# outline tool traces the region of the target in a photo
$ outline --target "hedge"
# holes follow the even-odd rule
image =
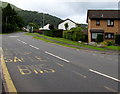
[[[115,37],[115,43],[120,45],[120,34],[116,34]]]
[[[43,34],[47,36],[54,37],[62,37],[63,33],[63,30],[59,29],[60,30],[57,29],[53,29],[55,30],[43,30],[44,33]]]
[[[77,28],[73,28],[73,29],[66,31],[63,32],[63,37],[70,40],[77,41],[84,41],[85,40],[85,36],[83,32],[82,33],[81,29]]]

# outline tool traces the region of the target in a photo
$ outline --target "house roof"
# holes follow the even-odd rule
[[[68,20],[76,24],[77,26],[77,23],[68,18],[64,20],[59,23],[58,25]]]
[[[120,10],[88,10],[87,15],[87,21],[88,23],[88,18],[91,19],[120,19]]]

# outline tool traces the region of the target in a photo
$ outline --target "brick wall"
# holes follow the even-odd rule
[[[91,20],[90,25],[91,23],[90,27],[91,29],[94,28],[104,29],[105,32],[110,32],[115,34],[118,33],[118,22],[120,23],[120,19],[119,22],[118,20],[114,20],[114,26],[107,26],[107,20],[100,20],[100,26],[96,26],[96,20]]]
[[[100,20],[100,24],[98,27],[96,24],[96,20],[92,20],[88,19],[88,42],[91,42],[91,36],[90,29],[104,29],[104,31],[109,33],[120,34],[120,20],[114,20],[114,26],[113,27],[109,26],[106,25],[108,24],[107,20]],[[106,40],[108,39],[105,40],[107,41],[110,39]]]

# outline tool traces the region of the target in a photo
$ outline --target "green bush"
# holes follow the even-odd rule
[[[83,42],[88,42],[88,35],[85,35],[85,39],[84,37]]]
[[[116,44],[112,41],[108,41],[107,44],[108,42],[108,46],[110,46]]]
[[[105,41],[104,41],[100,43],[101,45],[108,46],[108,43]]]
[[[96,40],[96,42],[103,42],[103,35],[99,34],[98,33]]]
[[[63,37],[70,40],[77,41],[81,41],[79,40],[83,41],[85,38],[85,36],[83,32],[82,31],[81,27],[78,27],[74,28],[70,29],[72,30],[64,31],[63,33]]]
[[[61,37],[62,39],[63,35],[62,37],[63,33],[63,30],[61,29],[55,29],[53,33],[53,36],[56,37]]]
[[[52,30],[43,30],[44,34],[44,35],[52,37],[62,37],[63,33],[63,30],[60,30],[54,29]]]
[[[83,41],[85,37],[86,36],[82,33],[84,32],[77,31],[73,33],[72,37],[73,41],[81,41],[79,40]]]
[[[51,30],[44,30],[44,35],[48,36],[53,37],[53,32],[55,31]]]
[[[120,34],[116,34],[115,37],[115,43],[120,45]]]
[[[69,30],[68,31],[64,31],[63,33],[63,37],[67,39],[72,40],[72,37],[73,31]]]

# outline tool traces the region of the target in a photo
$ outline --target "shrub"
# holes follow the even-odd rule
[[[85,42],[88,42],[88,35],[85,35],[85,38],[81,41]]]
[[[54,25],[50,24],[49,27],[50,30],[54,30]]]
[[[70,40],[77,41],[83,41],[85,37],[84,33],[82,31],[81,27],[77,27],[75,28],[70,29],[72,30],[64,31],[63,33],[63,37]]]
[[[62,39],[63,35],[62,37],[63,33],[63,30],[61,29],[55,29],[53,33],[53,36],[56,37],[61,37]]]
[[[51,30],[44,30],[44,35],[48,36],[53,37],[53,32],[55,31]]]
[[[108,41],[107,44],[108,42],[108,46],[110,46],[116,44],[112,41]]]
[[[115,43],[120,45],[120,34],[116,34],[115,37]]]
[[[63,30],[60,30],[55,29],[51,30],[44,30],[44,35],[52,37],[62,37],[63,33]]]
[[[103,42],[103,35],[99,34],[98,33],[96,40],[96,42]]]
[[[68,31],[64,31],[63,34],[63,36],[64,38],[72,40],[72,37],[73,31],[69,30]]]
[[[108,43],[105,41],[101,42],[100,44],[107,46],[108,46]]]
[[[103,48],[109,45],[108,44],[106,41],[101,42],[99,45],[96,45],[101,48]]]
[[[76,37],[76,33],[75,32],[72,36],[72,40],[75,41],[76,41],[77,35]]]
[[[72,38],[74,41],[81,41],[79,40],[83,41],[85,37],[84,33],[80,31],[77,31],[73,33]]]

